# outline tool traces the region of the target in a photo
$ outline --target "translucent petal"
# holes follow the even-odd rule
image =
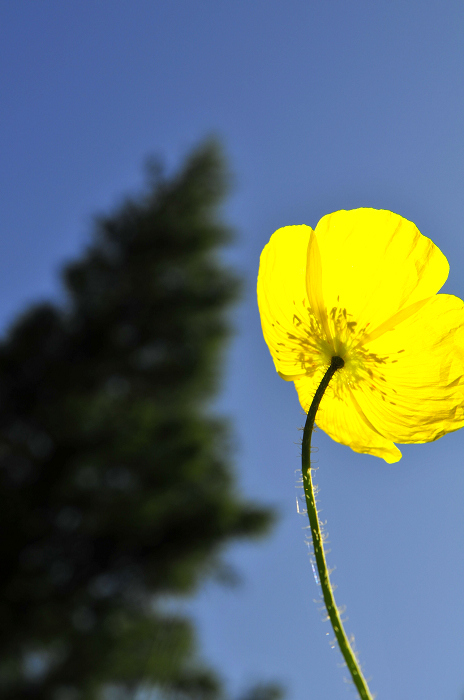
[[[389,463],[397,462],[401,457],[401,453],[391,440],[386,438],[378,433],[357,404],[352,395],[344,379],[344,368],[338,370],[332,381],[337,377],[339,382],[329,386],[322,400],[316,416],[316,424],[336,441],[349,446],[356,452],[370,454],[382,458]],[[313,383],[305,377],[294,382],[297,390],[302,407],[307,413],[316,389]],[[321,377],[318,377],[318,385]]]
[[[306,267],[308,243],[313,230],[310,227],[302,225],[284,227],[275,232],[261,254],[257,288],[259,309],[264,337],[271,353],[277,370],[284,379],[290,380],[307,373],[312,351],[312,339],[315,334],[315,319],[309,308],[306,292]]]
[[[361,409],[376,428],[385,437],[400,443],[416,443],[432,441],[464,425],[464,302],[451,295],[438,295],[431,298],[417,313],[402,321],[392,329],[368,344],[367,350],[387,359],[374,368],[369,381],[359,382],[354,393]]]
[[[339,211],[321,218],[315,230],[314,240],[308,250],[307,281],[308,296],[322,326],[329,332],[323,312],[329,316],[333,309],[345,309],[353,322],[357,324],[357,333],[365,328],[370,333],[403,308],[435,294],[445,282],[450,268],[445,257],[433,242],[421,234],[413,223],[389,211],[369,209],[358,209],[349,211]],[[329,329],[333,337],[335,330]]]

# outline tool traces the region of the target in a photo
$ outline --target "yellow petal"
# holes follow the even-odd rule
[[[353,392],[362,410],[378,431],[387,438],[400,443],[418,443],[432,441],[464,425],[464,302],[453,296],[443,294],[432,297],[422,308],[368,345],[367,350],[385,358],[385,362],[375,367],[370,381],[360,381]]]
[[[316,424],[336,441],[349,446],[356,452],[370,454],[382,458],[389,463],[397,462],[401,457],[401,453],[391,440],[379,434],[353,399],[350,390],[345,384],[343,374],[345,369],[339,369],[332,381],[338,378],[340,387],[336,385],[329,386],[322,400],[316,416]],[[305,377],[295,381],[295,384],[303,410],[308,411],[317,386],[321,378],[320,376],[315,387],[313,382]]]
[[[389,211],[369,209],[358,209],[349,211],[339,211],[322,218],[315,229],[315,240],[308,250],[307,279],[307,290],[308,296],[321,324],[325,327],[322,307],[329,316],[333,309],[346,309],[351,321],[357,324],[356,332],[366,328],[369,334],[399,311],[414,303],[436,294],[447,278],[449,267],[445,257],[433,242],[421,234],[413,223]]]
[[[283,227],[275,232],[261,254],[257,288],[259,309],[264,337],[271,353],[277,370],[284,379],[290,380],[303,375],[308,371],[308,359],[311,355],[315,320],[310,310],[306,294],[306,267],[308,243],[313,230],[309,227],[302,225]]]

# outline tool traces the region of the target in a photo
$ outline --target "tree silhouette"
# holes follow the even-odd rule
[[[227,425],[213,414],[208,403],[217,390],[223,349],[229,333],[226,310],[237,297],[238,279],[221,263],[217,252],[231,237],[217,210],[227,189],[227,174],[218,144],[210,140],[193,153],[177,176],[166,178],[160,169],[151,166],[146,194],[126,201],[114,214],[96,220],[94,242],[82,258],[63,272],[68,296],[62,306],[47,304],[34,307],[15,324],[0,347],[0,441],[1,603],[0,695],[1,699],[88,700],[102,697],[102,689],[114,688],[112,697],[136,697],[141,681],[172,697],[215,698],[222,690],[216,674],[198,661],[192,621],[171,614],[163,604],[164,596],[191,594],[204,578],[220,568],[223,547],[233,539],[265,534],[273,518],[270,510],[246,501],[237,493],[230,462]],[[276,698],[275,689],[259,687],[246,697]]]

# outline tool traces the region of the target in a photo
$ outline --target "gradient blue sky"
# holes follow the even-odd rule
[[[302,412],[292,385],[278,378],[261,335],[254,290],[260,251],[275,229],[286,224],[316,224],[321,216],[337,209],[364,206],[390,209],[414,221],[447,254],[452,271],[443,291],[464,297],[464,7],[461,1],[335,0],[157,0],[1,0],[0,5],[0,324],[3,329],[30,301],[60,295],[57,272],[63,261],[79,254],[88,239],[93,214],[110,209],[126,193],[141,188],[143,162],[149,153],[161,154],[172,169],[201,138],[214,131],[223,138],[237,184],[224,212],[240,235],[228,257],[247,277],[246,299],[234,315],[237,329],[219,407],[234,420],[237,443],[237,471],[244,493],[276,505],[282,517],[273,537],[261,544],[233,547],[228,556],[243,574],[243,584],[232,592],[209,583],[190,607],[197,617],[205,657],[219,666],[233,693],[258,679],[278,679],[288,686],[288,700],[339,700],[356,697],[328,640],[333,636],[313,600],[318,598],[295,500]],[[429,445],[407,446],[398,465],[357,454],[317,432],[320,497],[331,543],[337,603],[347,605],[348,631],[354,633],[364,669],[379,700],[460,700],[464,691],[464,434],[462,430]]]

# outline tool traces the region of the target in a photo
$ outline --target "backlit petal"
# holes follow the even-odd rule
[[[369,333],[405,307],[435,294],[445,282],[449,269],[447,260],[434,243],[420,233],[414,224],[400,216],[388,211],[368,209],[358,209],[349,211],[339,211],[321,218],[315,230],[316,240],[309,249],[307,285],[308,295],[322,325],[326,325],[320,309],[324,308],[329,317],[332,309],[347,309],[349,320],[357,324],[356,333],[365,327]]]
[[[464,303],[456,297],[442,294],[433,297],[420,310],[368,345],[368,350],[387,359],[374,370],[370,381],[359,382],[353,392],[361,408],[379,432],[387,438],[400,443],[417,443],[431,441],[464,426]]]
[[[311,315],[306,294],[306,264],[308,243],[313,230],[309,226],[286,226],[275,232],[261,254],[257,288],[258,294],[258,303],[264,337],[272,355],[277,370],[283,378],[289,380],[305,374],[307,370],[307,362],[311,355],[311,344],[316,328],[311,329]]]
[[[370,454],[382,458],[389,463],[397,462],[401,457],[401,452],[393,443],[391,439],[386,438],[378,433],[355,402],[348,387],[343,384],[343,376],[344,368],[337,371],[341,382],[341,388],[336,389],[334,385],[329,385],[323,398],[316,416],[316,424],[336,441],[349,446],[356,452]],[[304,378],[295,381],[295,386],[297,390],[302,407],[307,413],[321,376],[315,387],[311,382]]]

